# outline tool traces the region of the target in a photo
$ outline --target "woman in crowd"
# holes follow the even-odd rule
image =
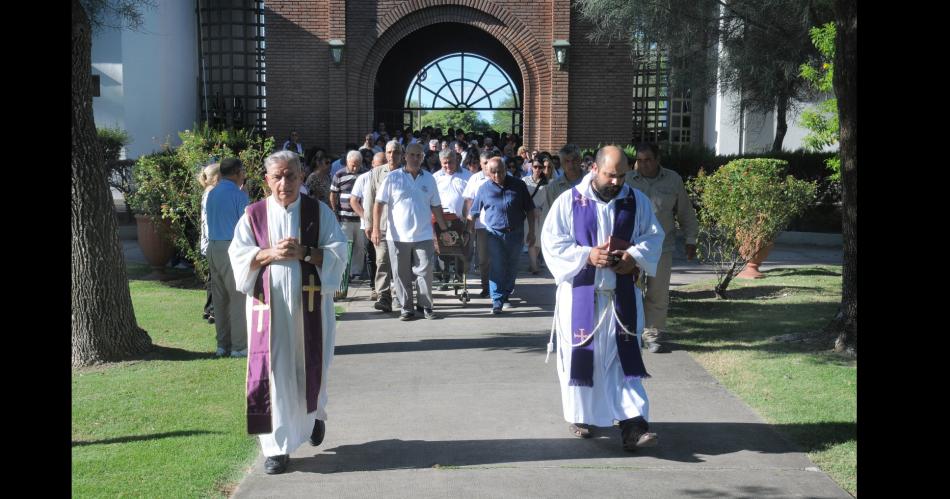
[[[552,167],[550,162],[542,163],[536,160],[532,165],[532,176],[523,178],[528,188],[535,206],[539,211],[539,215],[536,219],[536,228],[535,233],[540,233],[544,220],[549,208],[546,204],[545,188],[553,179]],[[535,240],[534,244],[528,247],[529,261],[529,271],[534,275],[540,274],[539,263],[539,259],[540,247],[539,238]],[[528,221],[525,220],[526,230]]]
[[[199,246],[200,252],[203,257],[207,258],[207,251],[209,244],[207,218],[207,200],[208,194],[217,184],[220,179],[220,163],[214,163],[205,167],[199,174],[197,180],[202,187],[203,191],[201,202],[200,223],[200,239]],[[210,278],[206,283],[207,297],[204,309],[203,318],[211,324],[215,322],[210,283]]]
[[[329,192],[331,180],[330,174],[331,164],[330,158],[326,155],[325,151],[321,150],[314,155],[312,162],[313,171],[307,178],[305,182],[309,196],[319,201],[329,204]]]

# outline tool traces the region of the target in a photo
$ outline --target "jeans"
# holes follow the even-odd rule
[[[500,308],[502,304],[509,296],[513,290],[517,273],[520,256],[525,236],[523,230],[517,230],[510,232],[501,232],[488,228],[486,232],[490,264],[489,277],[489,289],[493,304],[493,308]]]

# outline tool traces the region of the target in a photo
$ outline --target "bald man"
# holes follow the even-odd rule
[[[641,355],[640,344],[643,325],[642,294],[636,283],[640,273],[654,274],[661,254],[664,233],[646,196],[625,184],[624,179],[630,167],[622,150],[615,146],[605,146],[598,153],[590,174],[554,200],[541,231],[542,251],[557,285],[555,321],[557,336],[557,368],[561,386],[563,414],[572,435],[582,438],[591,438],[591,427],[610,427],[615,419],[620,422],[623,448],[628,451],[656,445],[657,435],[648,431],[648,400],[641,379],[649,377]],[[554,351],[553,333],[547,351]]]

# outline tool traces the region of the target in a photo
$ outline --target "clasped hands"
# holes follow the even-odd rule
[[[588,258],[588,263],[598,268],[611,268],[615,273],[623,275],[634,273],[637,267],[635,259],[626,251],[618,250],[608,251],[609,243],[606,242],[598,246],[592,248]]]
[[[305,253],[305,247],[295,237],[288,237],[279,240],[275,246],[260,251],[257,256],[257,261],[262,265],[268,265],[275,261],[302,259]]]

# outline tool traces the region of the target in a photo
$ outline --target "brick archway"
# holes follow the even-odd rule
[[[264,4],[267,27],[267,130],[280,138],[293,129],[301,130],[304,143],[322,146],[340,155],[346,143],[357,142],[373,127],[375,97],[378,72],[394,48],[421,31],[459,23],[495,45],[496,54],[504,51],[511,68],[520,71],[524,121],[523,139],[529,147],[553,151],[570,141],[587,147],[601,143],[630,141],[634,67],[625,44],[601,45],[588,38],[593,26],[579,15],[570,0],[269,0]],[[553,42],[567,39],[571,45],[566,65],[560,66],[553,61]],[[343,58],[338,62],[331,59],[330,41],[344,41]],[[445,39],[435,38],[431,43],[439,47]]]
[[[545,115],[541,97],[545,87],[542,76],[551,73],[551,68],[544,52],[529,28],[504,8],[485,0],[463,0],[451,5],[440,5],[432,0],[412,0],[401,5],[385,15],[377,26],[377,39],[364,39],[356,51],[367,56],[352,82],[359,98],[357,116],[363,130],[373,129],[373,87],[380,64],[392,48],[402,39],[415,31],[434,24],[451,22],[465,24],[484,31],[507,47],[519,67],[523,79],[524,139],[526,143],[539,144],[551,141],[551,137],[542,137],[539,121],[551,118]]]

